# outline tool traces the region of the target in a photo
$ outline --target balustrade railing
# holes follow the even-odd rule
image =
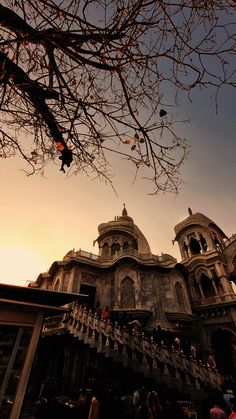
[[[225,242],[225,247],[226,247],[231,243],[236,240],[236,234],[233,234],[232,236],[228,238]]]
[[[220,389],[221,383],[221,375],[215,370],[191,357],[187,357],[181,352],[175,350],[173,346],[169,351],[163,342],[159,345],[151,338],[146,337],[144,333],[140,333],[135,330],[129,331],[125,326],[121,328],[119,324],[115,323],[114,325],[108,320],[98,318],[97,315],[80,306],[74,306],[71,311],[70,315],[63,320],[53,322],[48,318],[45,323],[43,333],[46,333],[52,329],[53,324],[64,327],[74,336],[92,348],[96,348],[98,353],[104,353],[105,357],[109,357],[113,358],[115,362],[120,362],[125,367],[130,367],[146,376],[157,376],[161,383],[173,379],[177,382],[182,382],[186,385],[190,385],[198,389],[203,385],[208,385]]]

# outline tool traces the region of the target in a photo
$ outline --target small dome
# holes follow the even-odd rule
[[[223,238],[228,238],[225,234],[213,221],[203,214],[198,212],[196,213],[192,213],[192,211],[189,207],[188,211],[190,215],[185,219],[174,227],[174,230],[176,235],[175,240],[178,240],[179,235],[183,229],[184,230],[187,227],[193,225],[198,225],[203,227],[208,228],[210,225],[215,227],[221,234]]]
[[[144,254],[152,254],[148,243],[144,235],[134,223],[133,219],[129,216],[124,204],[124,206],[121,216],[116,216],[114,220],[109,222],[100,224],[98,227],[99,235],[96,242],[100,243],[104,239],[109,237],[118,235],[123,233],[127,234],[132,237],[137,241],[139,253]]]

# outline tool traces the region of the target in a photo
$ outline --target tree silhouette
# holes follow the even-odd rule
[[[180,90],[186,92],[191,99],[192,89],[214,86],[216,98],[220,87],[227,84],[235,87],[235,72],[231,65],[235,51],[235,5],[233,1],[213,0],[166,1],[146,0],[4,0],[0,6],[0,154],[3,159],[18,154],[29,163],[29,174],[42,171],[47,163],[61,159],[61,169],[69,174],[80,172],[92,173],[112,183],[109,165],[113,153],[127,159],[138,170],[142,169],[145,176],[153,182],[154,194],[160,191],[177,191],[180,181],[180,168],[189,149],[185,140],[177,135],[175,124],[179,123],[168,93],[174,90],[177,95]]]

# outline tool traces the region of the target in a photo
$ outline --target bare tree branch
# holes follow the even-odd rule
[[[215,88],[216,107],[219,89],[225,85],[236,87],[234,59],[236,49],[235,6],[230,0],[189,1],[123,0],[74,0],[68,1],[38,0],[4,0],[0,6],[0,156],[4,158],[18,154],[29,164],[31,173],[41,172],[45,165],[60,159],[63,172],[65,166],[70,167],[69,175],[83,171],[113,184],[109,166],[111,153],[126,159],[154,185],[153,194],[163,191],[177,191],[181,181],[181,168],[189,149],[185,139],[179,137],[176,127],[179,122],[176,115],[174,99],[179,91],[185,92],[191,101],[191,91],[204,87]]]

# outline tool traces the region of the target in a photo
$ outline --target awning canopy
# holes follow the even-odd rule
[[[8,303],[13,304],[13,303],[22,305],[23,304],[31,306],[36,306],[41,308],[45,307],[46,311],[52,309],[59,309],[66,304],[70,303],[74,301],[82,303],[82,302],[86,302],[87,296],[83,294],[67,293],[63,292],[53,291],[31,288],[12,285],[4,284],[0,284],[0,303],[4,304]]]

